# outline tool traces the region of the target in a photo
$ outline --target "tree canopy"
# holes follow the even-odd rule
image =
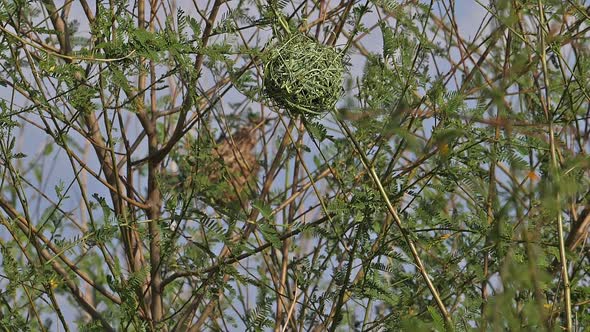
[[[0,0],[0,327],[5,331],[425,331],[512,330],[583,331],[590,328],[590,255],[588,237],[590,198],[590,7],[584,0],[484,1],[306,0],[110,1]]]

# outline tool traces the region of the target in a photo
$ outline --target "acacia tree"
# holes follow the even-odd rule
[[[590,10],[582,1],[507,1],[460,3],[483,13],[476,26],[462,24],[466,13],[453,1],[195,1],[44,1],[0,0],[0,118],[1,224],[0,325],[4,330],[157,331],[242,330],[308,331],[564,329],[583,331],[590,325],[588,286],[589,160],[588,22]],[[310,50],[323,49],[338,53],[347,72],[331,81],[314,72],[319,61]],[[316,107],[326,87],[337,87],[339,102],[333,107]],[[304,35],[305,46],[295,52],[284,45]],[[301,86],[312,75],[319,84]],[[292,106],[306,97],[306,107]],[[268,67],[279,58],[282,66]]]

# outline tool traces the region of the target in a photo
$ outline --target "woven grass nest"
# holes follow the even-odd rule
[[[294,33],[285,37],[268,47],[269,51],[264,66],[264,87],[266,95],[278,106],[291,112],[300,114],[317,115],[325,113],[332,109],[342,94],[342,88],[344,67],[342,54],[333,48],[319,43],[311,38],[299,33]]]

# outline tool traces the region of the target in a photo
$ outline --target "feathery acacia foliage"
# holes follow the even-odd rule
[[[493,3],[441,1],[236,1],[185,2],[167,1],[41,1],[0,0],[0,327],[7,331],[225,331],[546,330],[584,331],[590,327],[588,231],[590,217],[588,49],[590,7],[582,1],[497,1]],[[333,109],[313,108],[321,117],[286,110],[268,101],[266,58],[282,59],[280,71],[296,68],[314,71],[313,62],[304,55],[288,56],[270,40],[283,28],[345,59],[344,86],[325,86],[340,98]],[[273,72],[274,77],[289,77],[289,89],[298,90],[296,72]]]

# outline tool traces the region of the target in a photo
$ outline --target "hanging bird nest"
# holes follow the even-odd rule
[[[342,94],[342,88],[344,67],[342,54],[333,48],[319,43],[313,39],[300,33],[294,33],[286,36],[268,47],[269,51],[264,64],[264,86],[266,95],[278,106],[294,113],[317,115],[322,114],[332,109]]]

